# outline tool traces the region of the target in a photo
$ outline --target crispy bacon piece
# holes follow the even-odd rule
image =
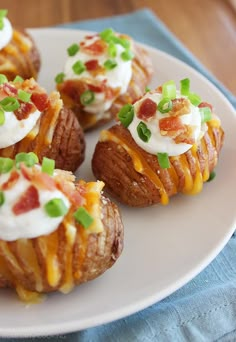
[[[137,117],[145,121],[147,121],[147,120],[155,115],[157,108],[157,104],[152,100],[148,98],[146,98],[141,104],[138,110]]]
[[[85,63],[85,65],[87,70],[89,71],[93,71],[97,69],[98,69],[99,65],[98,61],[97,59],[93,59],[88,61]]]
[[[2,184],[1,189],[4,190],[10,190],[13,186],[14,188],[14,186],[18,180],[20,176],[18,172],[16,171],[12,171],[10,176],[8,180],[4,183]]]
[[[24,178],[30,181],[39,188],[49,190],[54,190],[56,189],[56,185],[54,179],[47,174],[40,171],[40,169],[36,169],[28,168],[22,163],[21,162],[20,168]]]
[[[188,99],[184,98],[177,98],[172,100],[172,103],[173,107],[169,113],[170,117],[171,115],[178,116],[190,113],[190,101]]]
[[[92,43],[92,44],[84,46],[85,45],[80,44],[81,48],[81,51],[83,51],[88,54],[96,56],[96,55],[100,55],[104,53],[105,52],[107,48],[107,43],[100,39]]]
[[[16,88],[17,87],[15,87],[12,85],[8,83],[4,83],[3,85],[3,89],[7,96],[11,96],[15,97],[16,94],[17,96],[17,92],[18,92]]]
[[[39,207],[40,207],[40,205],[38,191],[32,184],[31,186],[29,186],[27,190],[22,194],[17,203],[15,203],[12,209],[13,213],[16,215],[20,215],[30,211]]]
[[[41,112],[47,109],[47,108],[49,104],[49,99],[47,94],[45,93],[33,93],[31,96],[31,100],[39,111]]]
[[[168,117],[160,119],[159,121],[159,125],[160,131],[167,131],[165,132],[172,131],[179,131],[184,129],[184,126],[182,122],[179,117],[177,117],[171,116],[173,117]]]
[[[210,111],[213,111],[213,106],[210,104],[206,102],[201,102],[198,106],[199,108],[203,108],[208,107],[212,110]]]
[[[32,113],[36,111],[36,108],[32,103],[28,102],[21,102],[20,106],[16,111],[15,109],[14,113],[16,117],[19,121],[22,120],[27,119],[30,115]]]

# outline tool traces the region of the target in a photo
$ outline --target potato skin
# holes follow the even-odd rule
[[[33,152],[37,154],[41,163],[44,156],[55,160],[55,167],[61,169],[71,171],[75,171],[80,166],[84,159],[85,155],[85,140],[83,131],[72,111],[64,107],[62,107],[59,113],[55,127],[51,144],[47,144],[42,133],[46,127],[50,126],[50,113],[46,110],[42,115],[40,121],[39,134],[32,140],[26,137],[17,143],[6,148],[0,149],[0,156],[5,157],[14,158],[18,152]]]
[[[96,145],[92,160],[92,166],[93,172],[96,178],[104,181],[106,191],[120,202],[130,206],[139,207],[144,207],[160,203],[161,199],[160,191],[146,175],[136,171],[131,158],[127,151],[120,145],[113,141],[110,140],[106,141],[99,141]],[[184,192],[184,187],[186,180],[184,170],[179,158],[170,157],[171,169],[162,169],[159,164],[156,156],[148,153],[139,147],[133,139],[129,131],[121,125],[116,125],[108,130],[124,141],[145,160],[149,168],[157,174],[169,198],[179,192]],[[184,154],[189,170],[194,180],[196,172],[195,158],[198,159],[202,176],[207,165],[210,173],[216,165],[220,150],[223,144],[224,134],[222,128],[209,127],[208,131],[201,140],[197,150],[197,153],[196,158],[191,149]],[[212,136],[213,140],[209,137]]]
[[[59,91],[65,105],[66,106],[74,111],[82,127],[85,131],[100,127],[106,123],[116,118],[117,114],[123,105],[127,103],[132,103],[144,94],[146,86],[148,85],[152,76],[153,72],[152,62],[146,50],[134,43],[134,54],[135,56],[132,62],[132,76],[127,91],[122,95],[115,99],[110,109],[104,113],[104,115],[98,118],[96,114],[88,113],[80,103],[80,96],[84,91],[88,90],[88,86],[79,80],[67,80],[64,82],[57,85],[57,90]]]
[[[124,230],[118,207],[107,198],[102,197],[101,202],[103,218],[104,232],[96,234],[92,233],[88,235],[83,227],[76,225],[76,236],[71,250],[71,254],[67,254],[68,244],[66,237],[66,228],[63,222],[56,231],[48,235],[32,239],[21,239],[16,241],[8,242],[0,240],[0,287],[20,287],[28,291],[34,291],[38,293],[46,293],[64,289],[63,288],[66,284],[68,276],[68,272],[71,273],[72,287],[66,290],[71,290],[74,285],[78,285],[98,277],[114,264],[120,255],[123,249]],[[54,242],[57,246],[54,257],[55,263],[58,267],[58,280],[55,286],[50,285],[48,281],[47,261],[51,256],[51,251]],[[35,272],[28,266],[32,264],[29,259],[22,254],[22,244],[24,244],[28,251],[30,259],[34,261],[38,268],[38,275],[36,280]],[[16,262],[12,263],[13,258]]]
[[[17,75],[22,77],[24,79],[28,79],[32,77],[36,80],[41,66],[41,60],[39,51],[32,37],[24,30],[14,30],[12,39],[8,45],[0,51],[0,55],[1,73],[7,77],[9,81],[13,81]],[[32,45],[29,50],[24,48],[20,41],[25,38],[30,40]]]

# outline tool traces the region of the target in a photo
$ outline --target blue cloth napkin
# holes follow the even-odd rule
[[[209,266],[190,282],[170,296],[146,309],[123,319],[107,324],[75,333],[47,338],[48,341],[93,342],[109,341],[116,342],[131,342],[136,341],[149,342],[156,341],[160,342],[173,341],[177,342],[188,341],[194,342],[209,341],[236,341],[236,239],[234,235],[223,250]],[[199,71],[217,86],[236,108],[236,98],[200,64],[198,60],[189,52],[149,9],[144,9],[127,15],[67,24],[62,27],[98,31],[110,27],[129,34],[139,41],[156,47],[184,61]],[[45,338],[30,338],[29,341],[45,341]],[[16,339],[0,339],[0,341],[16,341]]]

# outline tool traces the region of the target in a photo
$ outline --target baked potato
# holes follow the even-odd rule
[[[224,134],[219,118],[215,114],[211,105],[201,101],[200,97],[189,90],[189,79],[181,80],[181,92],[176,91],[176,84],[171,81],[144,96],[133,105],[125,105],[118,115],[120,122],[109,129],[101,132],[100,139],[96,146],[92,161],[93,172],[97,179],[103,180],[106,185],[105,189],[122,203],[136,207],[144,207],[159,203],[167,204],[170,197],[180,192],[187,194],[196,194],[202,190],[202,184],[212,177],[212,173],[217,163],[220,151],[223,144]]]
[[[60,93],[63,100],[64,104],[75,112],[82,127],[86,130],[99,126],[115,118],[116,114],[125,103],[131,103],[141,96],[149,82],[153,72],[151,60],[146,50],[136,43],[129,37],[125,35],[116,33],[111,29],[107,29],[98,34],[87,36],[78,44],[72,44],[68,49],[68,58],[65,64],[64,72],[57,75],[55,79],[57,83],[57,89]]]
[[[33,78],[37,79],[38,73],[40,69],[41,64],[39,51],[32,37],[24,30],[18,30],[12,27],[10,21],[6,18],[7,12],[6,10],[1,10],[1,14],[0,19],[1,20],[0,27],[0,73],[5,75],[12,82],[18,75],[25,79],[33,77]]]
[[[102,194],[103,182],[98,181],[87,183],[81,180],[77,184],[71,172],[53,169],[53,161],[45,157],[41,166],[37,163],[37,156],[32,153],[17,155],[15,161],[8,158],[0,158],[0,219],[1,223],[0,240],[0,288],[9,287],[15,289],[21,300],[33,303],[41,299],[40,294],[56,291],[67,293],[71,291],[74,286],[96,278],[112,266],[122,252],[123,244],[123,226],[118,207]]]
[[[13,82],[8,82],[4,76],[0,74],[0,156],[5,157],[14,158],[17,153],[22,152],[34,152],[38,155],[40,163],[44,156],[54,159],[56,163],[56,167],[66,170],[75,171],[84,160],[85,142],[83,132],[73,112],[69,109],[64,107],[58,92],[53,92],[48,96],[45,90],[37,84],[33,78],[26,80],[18,79]]]

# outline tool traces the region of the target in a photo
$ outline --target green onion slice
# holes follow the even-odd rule
[[[212,181],[216,176],[216,175],[215,171],[212,171],[209,176],[208,180],[206,181],[208,182]]]
[[[20,89],[18,91],[18,97],[21,101],[25,102],[29,102],[32,94],[27,92]]]
[[[5,196],[3,191],[0,191],[0,206],[2,206],[4,204],[5,200]]]
[[[113,35],[110,39],[110,41],[114,42],[112,43],[118,44],[122,46],[126,49],[130,49],[130,45],[131,45],[129,40],[124,38],[121,38],[115,35]]]
[[[75,212],[73,216],[74,216],[75,220],[80,224],[86,229],[92,224],[94,220],[93,218],[88,212],[85,208],[81,207],[79,207],[76,212]]]
[[[113,58],[115,58],[117,54],[117,49],[116,45],[112,42],[110,42],[108,48],[108,55]]]
[[[0,75],[0,84],[7,83],[8,81],[7,77],[5,75],[1,74]]]
[[[180,89],[181,95],[188,96],[188,95],[190,91],[190,79],[188,78],[186,78],[180,81]]]
[[[73,56],[78,52],[80,48],[78,44],[74,43],[76,44],[73,44],[67,48],[67,52],[69,56]]]
[[[121,109],[118,114],[118,118],[123,126],[126,127],[128,127],[133,120],[134,114],[134,109],[132,105],[130,104],[125,104]]]
[[[147,86],[146,85],[145,90],[146,93],[151,91],[151,88]]]
[[[24,163],[27,167],[31,167],[35,165],[35,164],[39,162],[38,158],[36,154],[32,152],[27,153],[23,152],[19,153],[18,153],[15,158],[16,163],[16,167],[19,168],[20,164],[20,163]]]
[[[9,97],[11,96],[7,97],[0,101],[0,104],[3,110],[7,112],[11,112],[19,108],[20,106],[20,105],[17,99],[13,97]]]
[[[172,102],[170,98],[163,98],[158,104],[157,109],[158,107],[158,109],[161,113],[165,113],[169,112],[172,108],[173,106]]]
[[[85,106],[90,104],[94,102],[95,98],[95,96],[94,92],[90,90],[86,90],[85,92],[81,94],[80,99],[81,104]]]
[[[160,167],[163,169],[169,168],[170,166],[169,158],[167,153],[157,153],[157,157]]]
[[[54,81],[58,84],[63,82],[65,77],[65,75],[62,71],[62,73],[57,74],[54,80],[56,80]]]
[[[147,127],[145,123],[141,121],[138,125],[137,127],[137,131],[139,136],[142,141],[147,142],[148,142],[151,136],[151,132]]]
[[[64,202],[61,198],[55,198],[49,201],[44,205],[44,209],[48,215],[50,217],[54,218],[63,216],[68,212],[68,208],[66,206]]]
[[[5,113],[0,107],[0,126],[2,126],[5,122]]]
[[[127,49],[128,50],[123,51],[121,54],[121,56],[122,60],[127,61],[129,61],[133,59],[134,57],[134,55],[132,51]]]
[[[7,9],[3,9],[1,10],[0,11],[0,18],[3,18],[7,16],[8,10]]]
[[[111,70],[115,68],[117,66],[117,62],[113,60],[109,59],[104,62],[104,66],[107,70]]]
[[[14,161],[12,159],[8,158],[0,157],[0,174],[5,173],[7,173],[12,170],[12,169],[14,165]]]
[[[23,78],[17,75],[13,81],[13,83],[17,83],[17,82],[21,83],[25,80]]]
[[[49,174],[51,176],[53,175],[55,166],[55,161],[52,159],[46,158],[48,157],[43,157],[42,166],[42,172]]]
[[[106,28],[108,29],[104,29],[101,33],[100,31],[99,35],[104,41],[109,42],[111,37],[114,35],[114,32],[112,28]]]
[[[195,93],[192,93],[192,92],[188,94],[188,98],[190,101],[194,106],[198,106],[202,101],[200,96]]]
[[[73,64],[72,68],[75,74],[79,75],[85,71],[86,69],[86,68],[83,62],[79,60]]]
[[[172,80],[165,82],[162,86],[162,92],[163,98],[175,99],[176,97],[176,85],[174,81]]]
[[[200,107],[201,119],[202,123],[209,121],[212,119],[212,113],[210,108],[208,107],[202,107],[201,109]]]

